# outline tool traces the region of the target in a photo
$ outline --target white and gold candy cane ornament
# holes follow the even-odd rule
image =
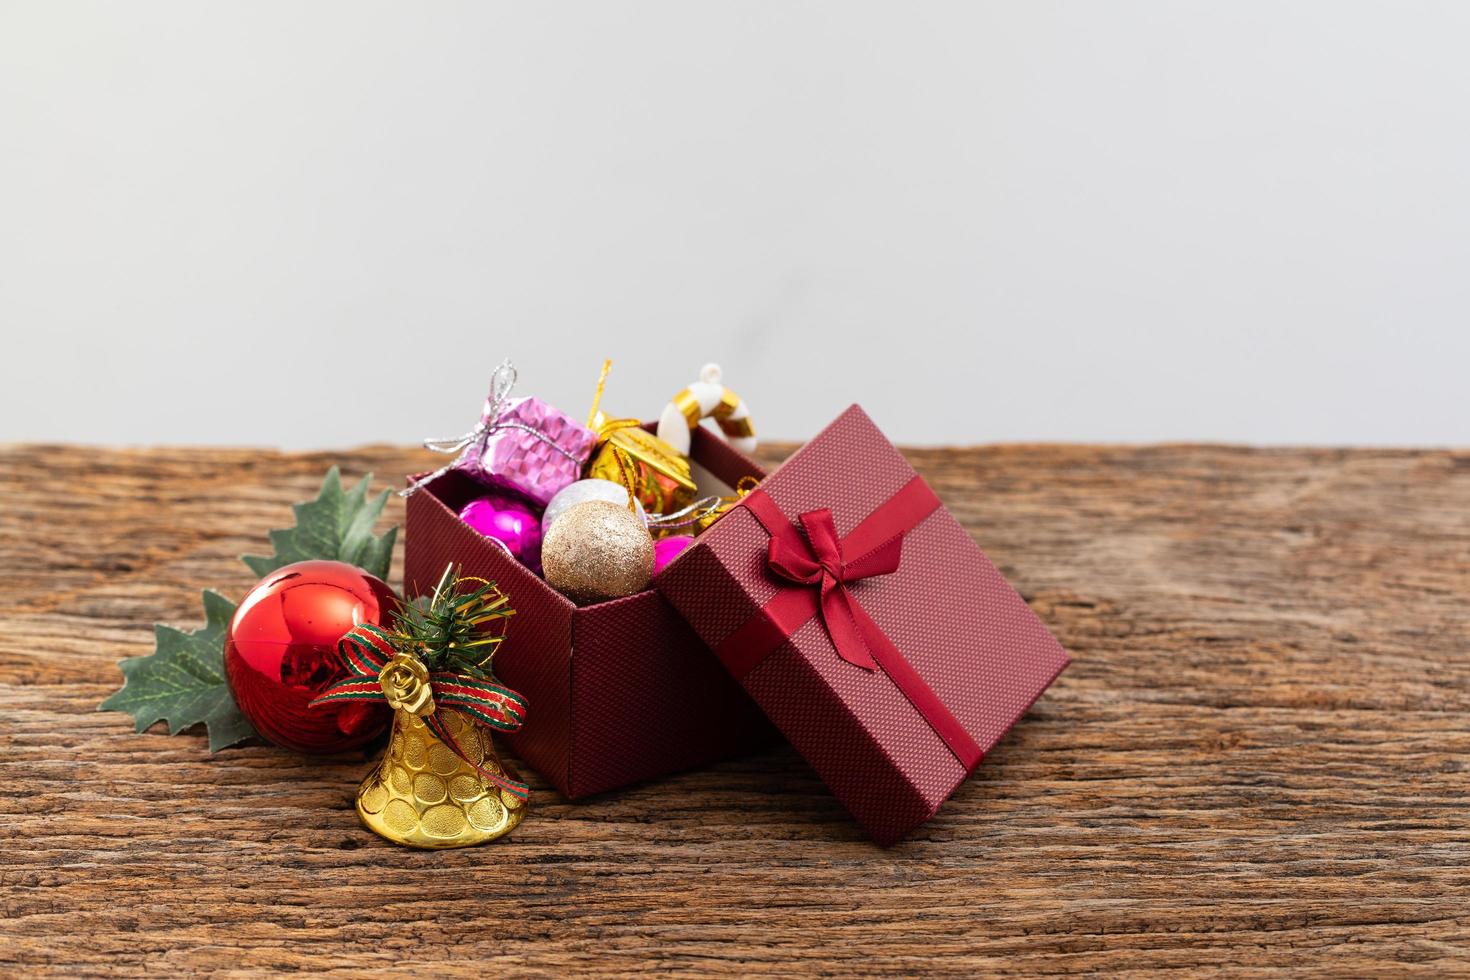
[[[716,364],[706,364],[700,371],[699,380],[677,393],[663,411],[658,424],[657,435],[685,456],[689,455],[692,430],[705,418],[713,418],[731,446],[745,453],[753,452],[758,442],[744,401],[723,385],[721,368]]]

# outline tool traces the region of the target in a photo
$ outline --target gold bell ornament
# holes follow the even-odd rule
[[[355,806],[364,825],[386,839],[407,846],[429,849],[462,847],[491,841],[513,830],[525,816],[530,790],[496,754],[491,731],[517,731],[525,721],[525,700],[497,682],[491,669],[494,653],[503,639],[505,622],[514,612],[506,595],[490,582],[474,578],[454,578],[448,568],[430,598],[399,613],[392,632],[366,623],[353,628],[338,642],[339,653],[351,676],[327,689],[313,704],[346,700],[386,701],[396,714],[389,743],[383,757],[359,787]]]
[[[682,451],[642,427],[640,420],[629,418],[608,418],[599,408],[612,361],[604,362],[587,426],[596,433],[598,440],[585,476],[613,481],[627,488],[649,513],[669,513],[685,507],[694,499],[696,491],[687,456],[688,436],[686,432]]]

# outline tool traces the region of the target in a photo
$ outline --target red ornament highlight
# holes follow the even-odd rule
[[[226,676],[237,705],[259,734],[276,745],[307,754],[330,754],[360,747],[385,731],[392,713],[385,705],[357,702],[310,707],[310,702],[347,673],[336,644],[350,629],[363,623],[385,627],[400,600],[380,579],[348,563],[315,559],[287,565],[264,577],[241,602],[231,623],[224,654]]]

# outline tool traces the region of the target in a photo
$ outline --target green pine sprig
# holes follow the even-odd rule
[[[475,578],[460,578],[451,565],[445,571],[432,593],[405,607],[397,616],[392,638],[398,650],[414,650],[430,669],[448,671],[486,679],[493,678],[491,663],[504,634],[503,621],[516,613],[507,597],[494,583]]]

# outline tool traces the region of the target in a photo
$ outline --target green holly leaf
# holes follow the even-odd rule
[[[216,592],[207,590],[202,593],[207,625],[190,633],[160,624],[155,626],[156,649],[152,655],[126,659],[119,665],[125,677],[124,687],[100,704],[99,711],[126,711],[134,716],[136,731],[142,732],[159,720],[166,721],[171,735],[200,722],[206,724],[212,753],[256,734],[247,720],[240,713],[227,686],[223,665],[223,648],[228,627],[237,606]]]
[[[387,489],[370,500],[367,495],[371,474],[366,476],[348,491],[343,490],[338,469],[335,465],[327,473],[318,496],[314,501],[292,506],[298,522],[294,528],[270,531],[269,537],[276,553],[270,556],[242,556],[242,560],[260,577],[286,565],[302,560],[327,559],[342,561],[359,567],[381,579],[387,579],[397,527],[380,536],[373,536],[372,530],[389,497]]]
[[[237,606],[214,591],[202,593],[207,625],[190,633],[163,625],[155,625],[156,652],[120,662],[125,685],[99,706],[102,711],[122,711],[132,714],[139,733],[163,719],[172,735],[201,722],[207,726],[211,751],[217,751],[256,733],[238,709],[226,681],[223,657],[228,628]],[[371,474],[344,493],[337,467],[330,468],[316,500],[294,506],[297,527],[269,533],[276,552],[271,556],[242,556],[242,560],[261,577],[283,566],[300,560],[329,559],[348,562],[386,580],[397,527],[376,538],[371,531],[389,496],[388,490],[371,500],[366,497]]]

